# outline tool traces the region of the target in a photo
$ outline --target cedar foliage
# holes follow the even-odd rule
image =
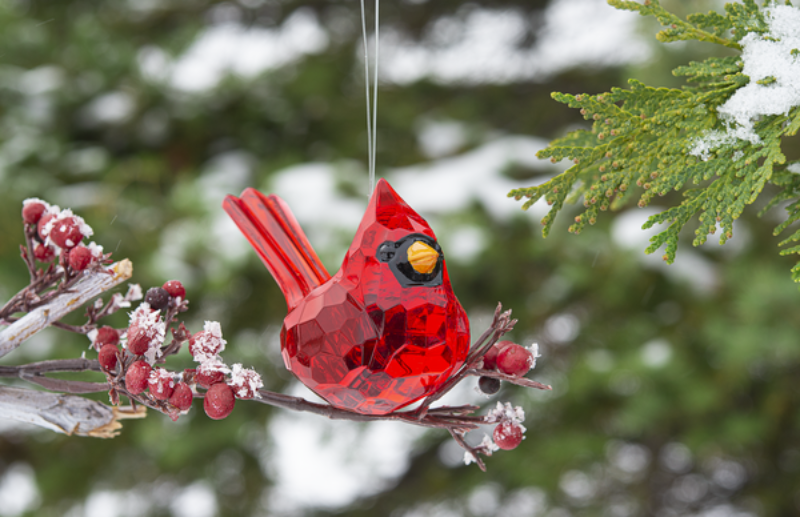
[[[760,143],[737,139],[724,142],[705,156],[695,156],[691,152],[701,138],[715,131],[725,131],[727,122],[717,115],[717,109],[739,89],[751,82],[742,72],[744,64],[739,55],[725,57],[715,57],[676,68],[673,75],[686,78],[687,84],[680,88],[663,88],[648,86],[637,80],[629,80],[629,89],[615,88],[597,95],[553,93],[552,98],[580,111],[586,120],[593,121],[591,130],[579,129],[555,140],[537,156],[555,161],[569,159],[574,164],[561,174],[537,186],[512,190],[508,195],[519,200],[527,198],[522,209],[527,209],[543,197],[552,208],[542,220],[544,236],[550,232],[557,213],[567,204],[583,200],[584,210],[569,228],[569,232],[580,233],[587,224],[595,224],[599,211],[619,209],[638,197],[638,207],[646,207],[657,196],[663,196],[672,191],[683,191],[683,199],[680,203],[650,217],[644,229],[666,222],[669,226],[652,238],[646,253],[652,253],[665,245],[664,261],[674,261],[682,228],[698,216],[693,244],[701,246],[719,227],[721,245],[733,236],[733,222],[740,217],[746,206],[755,202],[768,183],[777,187],[777,191],[761,211],[760,215],[780,203],[788,202],[786,219],[774,229],[776,236],[800,218],[800,176],[791,172],[781,146],[783,139],[796,135],[800,126],[800,107],[795,106],[786,114],[763,117],[754,124]],[[656,18],[665,28],[656,36],[660,42],[691,40],[707,42],[741,51],[740,41],[749,33],[768,33],[766,14],[771,2],[759,7],[753,0],[725,5],[725,13],[694,14],[683,20],[665,10],[657,0],[647,0],[642,4],[632,1],[608,0],[612,6]],[[800,240],[800,229],[781,242],[782,246]],[[782,254],[800,253],[800,245],[782,250]],[[799,262],[792,270],[794,280],[800,282]]]

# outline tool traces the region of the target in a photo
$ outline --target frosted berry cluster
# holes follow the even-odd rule
[[[128,329],[119,330],[103,327],[89,334],[93,346],[98,352],[98,359],[112,386],[111,400],[117,404],[119,392],[136,401],[163,412],[175,420],[190,409],[193,398],[203,396],[205,413],[212,419],[221,419],[230,415],[237,399],[250,399],[259,397],[258,390],[264,386],[258,373],[239,364],[228,366],[220,356],[226,345],[219,322],[207,321],[201,331],[191,334],[182,323],[172,330],[172,343],[166,344],[167,328],[177,321],[175,315],[187,309],[186,290],[178,280],[170,280],[162,286],[149,289],[136,309],[131,311]],[[186,342],[194,360],[199,363],[197,367],[178,372],[160,366]],[[137,285],[129,290],[129,295],[117,300],[117,304],[129,306],[134,297],[142,298],[141,289]]]
[[[232,412],[236,399],[250,399],[259,397],[258,390],[264,386],[259,374],[253,370],[244,368],[241,364],[235,364],[230,368],[222,359],[220,354],[225,348],[226,342],[223,338],[220,323],[212,321],[206,321],[203,330],[193,335],[189,340],[189,349],[195,361],[199,363],[198,367],[194,370],[196,383],[207,390],[204,402],[204,408],[206,413],[210,418],[217,419],[225,418]]]
[[[529,349],[509,340],[495,342],[486,352],[480,361],[478,387],[485,395],[493,395],[499,392],[502,379],[513,382],[525,375],[536,365],[536,359],[540,356],[536,342]],[[524,412],[520,406],[513,407],[508,403],[497,402],[497,406],[487,414],[483,421],[488,424],[496,424],[491,437],[486,435],[479,445],[465,453],[465,464],[477,461],[476,453],[491,454],[499,449],[508,450],[515,449],[524,438],[525,428],[521,423],[524,419]]]
[[[475,449],[489,456],[494,452],[500,449],[505,450],[514,450],[524,438],[525,428],[522,424],[525,418],[524,411],[520,406],[512,407],[510,403],[497,402],[496,407],[488,412],[484,419],[487,424],[496,424],[492,436],[484,435],[483,440]],[[464,456],[464,462],[468,465],[473,462],[477,461],[473,452],[467,451]]]
[[[36,261],[43,263],[49,263],[58,257],[60,266],[74,272],[80,272],[88,269],[94,264],[102,264],[108,257],[103,255],[103,247],[93,242],[83,245],[83,239],[93,236],[93,230],[81,217],[76,215],[69,209],[62,209],[37,198],[30,198],[23,201],[22,217],[29,235],[33,239],[31,252]]]
[[[228,366],[220,356],[226,345],[219,322],[206,322],[203,330],[192,335],[176,317],[187,310],[186,290],[179,280],[170,280],[161,286],[148,289],[145,294],[137,284],[130,285],[126,294],[115,293],[105,305],[100,298],[87,308],[88,322],[72,329],[86,334],[97,354],[98,362],[109,383],[111,401],[117,405],[120,393],[136,402],[161,411],[174,419],[190,409],[194,397],[203,397],[206,412],[211,418],[220,419],[230,415],[236,399],[256,399],[263,384],[258,373],[239,364]],[[23,247],[23,256],[33,277],[40,278],[39,286],[52,288],[53,296],[70,288],[88,271],[101,272],[112,254],[104,255],[102,246],[85,240],[93,235],[93,230],[84,220],[69,209],[63,209],[36,198],[23,201],[22,213],[27,246]],[[165,367],[168,357],[178,353],[183,343],[188,343],[192,356],[199,364],[197,368],[177,372]],[[100,325],[98,320],[141,301],[130,313],[128,327],[119,329]],[[50,294],[29,297],[36,303],[46,302]],[[37,269],[36,261],[46,264],[44,269]]]
[[[504,340],[496,343],[490,347],[483,357],[482,370],[497,371],[508,376],[519,377],[523,376],[535,367],[536,359],[540,356],[538,352],[538,346],[535,342],[529,349],[510,341]],[[478,383],[479,390],[488,395],[496,394],[502,385],[499,378],[487,376],[480,376]]]

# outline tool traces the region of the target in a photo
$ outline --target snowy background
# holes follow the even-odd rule
[[[334,271],[366,206],[368,190],[362,156],[284,160],[265,175],[259,157],[252,150],[227,144],[209,153],[185,185],[179,178],[169,200],[190,215],[160,219],[160,213],[144,204],[133,210],[126,184],[113,178],[131,176],[137,181],[158,183],[141,163],[135,171],[115,169],[110,181],[90,181],[91,176],[107,169],[124,146],[115,147],[114,133],[135,122],[137,139],[153,147],[167,138],[166,114],[147,106],[148,96],[129,87],[85,74],[81,79],[91,93],[90,100],[74,108],[73,121],[87,131],[103,132],[111,143],[63,149],[47,139],[45,128],[58,116],[53,106],[72,73],[61,65],[44,64],[28,70],[0,65],[0,82],[23,98],[8,125],[15,133],[0,142],[0,179],[11,179],[30,156],[55,156],[73,180],[40,187],[51,201],[77,209],[97,207],[116,195],[124,199],[118,211],[147,233],[154,251],[142,268],[151,279],[181,278],[190,290],[230,284],[247,292],[247,282],[231,276],[253,262],[250,248],[218,206],[223,196],[250,186],[279,194],[289,205],[330,270]],[[270,484],[258,490],[259,509],[266,515],[301,515],[319,508],[335,512],[364,498],[390,490],[407,473],[418,454],[430,445],[431,435],[408,425],[331,422],[312,415],[277,411],[268,418],[248,422],[236,431],[240,448],[200,462],[214,467],[207,477],[157,475],[121,486],[104,481],[51,507],[70,517],[161,515],[204,517],[229,514],[220,500],[221,487],[243,485],[244,449]],[[386,102],[421,81],[452,89],[545,85],[559,77],[619,70],[643,70],[669,52],[656,47],[650,28],[635,14],[613,10],[604,0],[553,0],[534,18],[519,10],[467,5],[439,17],[416,39],[388,25],[380,37],[381,98]],[[543,180],[564,168],[535,158],[552,135],[518,133],[502,127],[483,127],[433,109],[415,115],[410,127],[417,153],[413,163],[378,164],[379,174],[389,180],[401,196],[430,222],[454,266],[467,268],[492,251],[493,229],[512,227],[520,218],[519,205],[505,196],[521,182],[507,171],[515,168],[527,171],[526,184]],[[228,84],[248,85],[272,74],[279,80],[341,45],[342,35],[358,20],[320,17],[310,8],[298,8],[278,24],[263,26],[242,17],[242,9],[276,3],[250,0],[210,6],[200,29],[177,56],[144,38],[124,54],[145,86],[160,92],[176,106],[177,118],[191,119],[197,106],[212,106]],[[710,498],[696,515],[753,515],[725,498],[745,484],[748,474],[742,464],[721,454],[697,473],[693,451],[675,438],[656,450],[619,435],[605,441],[588,467],[576,464],[552,475],[554,486],[502,486],[498,479],[474,483],[456,507],[447,499],[420,502],[401,515],[571,515],[565,507],[584,508],[613,483],[641,483],[654,465],[680,480],[665,491],[680,509]],[[674,266],[667,267],[659,257],[641,254],[653,233],[641,231],[641,225],[657,208],[619,213],[608,226],[609,241],[585,253],[592,258],[585,269],[610,260],[612,248],[632,258],[628,266],[688,287],[690,295],[703,301],[719,293],[724,280],[717,264],[743,253],[752,239],[747,225],[737,226],[736,238],[722,249],[712,242],[699,251],[685,247]],[[623,398],[638,391],[643,380],[631,373],[633,363],[646,372],[665,371],[680,355],[673,339],[657,335],[638,341],[631,365],[599,338],[583,338],[591,344],[583,357],[589,371],[608,377],[611,391]],[[0,478],[0,516],[34,515],[43,502],[42,482],[31,463],[9,459]],[[543,315],[539,329],[516,337],[521,341],[544,340],[554,354],[567,349],[581,334],[586,316],[578,304]],[[246,355],[280,364],[276,325],[244,329],[227,338]],[[559,385],[560,394],[532,394],[526,403],[543,404],[570,391],[565,367],[547,369],[539,380]],[[565,299],[576,280],[554,274],[536,294],[556,301]],[[58,337],[44,332],[25,348],[28,361],[50,357]],[[643,509],[625,493],[605,499],[608,515],[638,515]],[[0,433],[11,441],[52,440],[36,430],[1,421]],[[436,460],[447,469],[461,468],[462,452],[446,440],[435,450]],[[670,326],[683,315],[678,303],[665,301],[649,317]],[[226,313],[220,302],[205,300],[192,307],[197,321]],[[158,2],[130,1],[129,11],[145,19],[160,8]],[[461,403],[486,401],[466,384],[447,399]],[[525,216],[532,236],[547,207],[537,203]],[[469,315],[474,329],[486,325],[490,316],[479,304]],[[284,390],[314,399],[306,388],[290,380]],[[280,112],[282,102],[265,92],[264,109]],[[193,416],[165,432],[189,434]],[[32,179],[16,179],[19,192],[31,190]],[[361,47],[349,44],[344,52],[360,59]],[[357,97],[364,92],[355,83],[343,96]],[[170,159],[179,164],[180,150],[169,149]],[[142,237],[131,232],[123,246]],[[532,31],[536,37],[532,45],[523,44]],[[485,215],[484,220],[467,216],[474,211]]]

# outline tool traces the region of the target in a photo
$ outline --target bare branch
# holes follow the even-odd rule
[[[481,470],[486,473],[486,468],[485,464],[480,456],[481,451],[483,453],[487,452],[479,448],[474,448],[468,445],[465,440],[463,433],[458,433],[451,429],[450,433],[453,438],[460,447],[465,450],[467,454],[471,455],[473,459]]]
[[[22,379],[41,386],[49,390],[65,393],[78,394],[83,394],[103,392],[108,391],[108,384],[104,383],[98,383],[82,381],[61,379],[55,379],[40,375],[22,375]]]
[[[15,366],[6,366],[0,365],[0,377],[18,377],[23,378],[24,375],[41,375],[46,373],[65,372],[102,371],[97,360],[93,360],[82,358],[77,358],[73,359],[51,360]]]
[[[335,420],[348,420],[360,422],[368,422],[384,420],[399,421],[423,427],[453,429],[465,432],[476,429],[485,422],[483,417],[468,415],[476,410],[478,406],[462,406],[455,408],[437,408],[422,418],[418,417],[416,411],[402,412],[396,412],[383,415],[369,415],[341,409],[325,404],[314,403],[300,397],[296,397],[259,389],[260,398],[252,400],[290,410],[313,413]]]

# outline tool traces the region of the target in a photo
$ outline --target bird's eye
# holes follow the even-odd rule
[[[376,256],[382,262],[388,263],[395,276],[402,285],[407,286],[417,285],[432,286],[440,285],[442,281],[443,257],[441,249],[435,240],[423,234],[412,234],[398,241],[386,241],[379,247]]]

